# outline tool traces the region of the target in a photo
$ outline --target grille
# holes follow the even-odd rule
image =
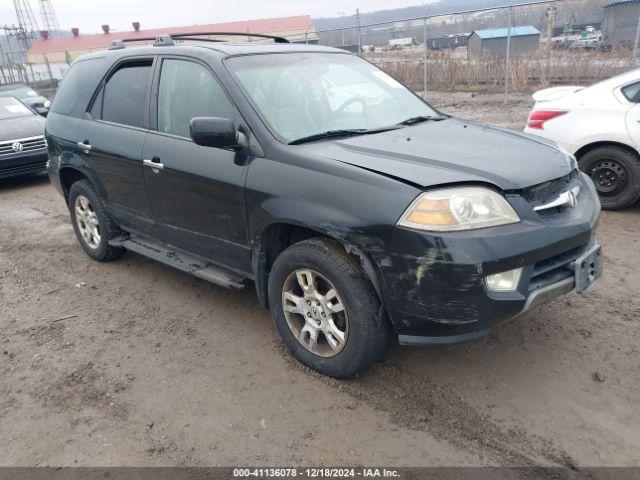
[[[11,140],[0,142],[0,157],[40,150],[46,148],[46,144],[44,136],[39,136],[27,138]],[[18,143],[22,145],[22,150],[16,151],[12,148],[15,143]]]
[[[531,291],[544,287],[569,277],[573,275],[573,271],[568,266],[574,261],[585,251],[586,247],[584,245],[536,263],[532,274],[529,289]]]
[[[560,178],[531,187],[522,192],[522,197],[530,203],[534,207],[546,204],[556,199],[561,194],[579,185],[579,172],[574,169],[570,174]],[[545,216],[555,215],[562,212],[565,207],[561,206],[545,210],[538,211],[538,215]]]

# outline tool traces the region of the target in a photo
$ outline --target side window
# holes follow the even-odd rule
[[[182,136],[189,137],[189,121],[195,117],[219,117],[234,118],[234,109],[218,82],[206,68],[194,62],[181,60],[165,59],[162,65],[158,96],[158,131]]]
[[[138,127],[144,127],[146,97],[152,62],[126,64],[111,75],[104,87],[102,107],[102,120]]]
[[[64,78],[55,96],[51,109],[54,112],[66,115],[70,114],[82,96],[81,94],[89,89],[94,89],[99,80],[96,78],[100,74],[102,62],[100,59],[88,59],[74,62],[70,70]],[[86,92],[90,95],[92,93]]]
[[[91,116],[95,119],[100,119],[102,112],[102,106],[104,89],[105,88],[101,87],[99,93],[97,94],[93,104],[90,111]]]
[[[625,97],[631,102],[640,103],[640,82],[635,83],[622,88],[622,92]]]

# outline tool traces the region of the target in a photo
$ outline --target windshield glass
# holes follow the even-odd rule
[[[26,87],[16,87],[16,88],[8,90],[7,91],[7,92],[16,97],[20,99],[26,99],[24,98],[35,97],[39,95],[35,92],[35,91],[30,88]]]
[[[273,131],[285,142],[289,142],[330,131],[355,129],[372,130],[388,127],[414,117],[425,116],[438,116],[437,112],[397,81],[371,64],[354,55],[325,53],[288,53],[237,57],[227,60],[228,67],[238,80],[253,104]]]
[[[34,114],[26,106],[19,101],[12,97],[8,96],[0,96],[0,120],[21,117],[30,115]]]

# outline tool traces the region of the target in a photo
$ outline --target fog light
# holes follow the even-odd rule
[[[485,277],[485,281],[487,289],[494,292],[511,292],[516,290],[517,288],[522,274],[523,268],[522,267],[515,269],[491,275]]]

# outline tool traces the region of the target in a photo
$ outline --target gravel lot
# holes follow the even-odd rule
[[[640,329],[640,207],[602,215],[598,236],[605,250],[605,276],[586,295],[571,294],[499,329],[489,338],[462,345],[434,348],[398,347],[362,377],[348,381],[327,380],[303,368],[284,350],[269,315],[260,309],[253,290],[228,291],[133,254],[111,264],[93,263],[77,245],[64,203],[44,176],[0,181],[0,464],[5,465],[43,466],[220,465],[371,465],[394,466],[472,465],[640,466]],[[444,112],[516,128],[523,127],[530,105],[525,98],[507,104],[467,95],[439,95],[430,97]]]

